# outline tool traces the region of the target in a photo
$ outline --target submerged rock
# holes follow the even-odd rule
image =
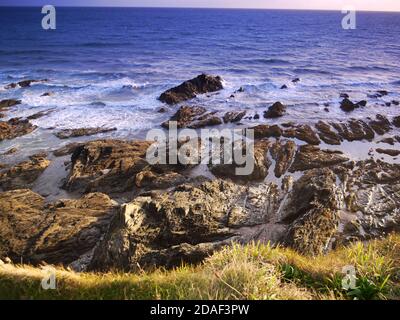
[[[6,109],[15,105],[21,104],[21,100],[11,99],[0,100],[0,110],[2,110]]]
[[[51,204],[46,204],[45,199],[30,190],[23,189],[0,193],[0,257],[10,257],[14,263],[24,263],[39,264],[43,262],[51,264],[62,264],[66,265],[76,260],[82,255],[92,250],[106,231],[110,220],[115,213],[116,203],[104,194],[89,194],[78,200],[61,200]]]
[[[202,74],[193,79],[186,81],[180,85],[166,91],[160,95],[159,100],[168,104],[175,104],[191,99],[195,98],[197,94],[202,94],[210,92],[214,92],[223,89],[222,80],[219,76],[214,77],[210,75]]]
[[[39,154],[30,157],[29,160],[20,163],[0,173],[0,187],[3,191],[7,190],[22,189],[30,188],[33,183],[42,173],[50,164],[50,161],[46,159],[44,155]]]
[[[60,139],[66,139],[76,137],[86,136],[95,135],[101,133],[105,133],[118,130],[116,129],[118,128],[108,128],[98,127],[94,128],[88,128],[68,129],[62,130],[54,134]]]
[[[49,80],[45,79],[41,79],[43,80],[26,80],[20,81],[16,83],[11,83],[5,86],[5,89],[12,89],[17,87],[18,86],[22,88],[30,87],[32,83],[46,82]]]

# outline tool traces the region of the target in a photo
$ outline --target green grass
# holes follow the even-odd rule
[[[400,235],[392,235],[385,239],[370,242],[366,244],[360,243],[336,250],[327,255],[314,257],[303,256],[289,249],[255,243],[244,246],[234,244],[213,255],[202,264],[197,266],[182,266],[173,270],[159,270],[136,274],[113,272],[103,274],[99,273],[78,273],[61,268],[56,268],[57,282],[57,290],[43,290],[40,285],[43,274],[42,269],[24,265],[22,266],[7,264],[0,265],[0,299],[224,299],[354,299],[400,299]],[[356,288],[345,290],[342,286],[342,268],[349,265],[354,266],[357,274]]]

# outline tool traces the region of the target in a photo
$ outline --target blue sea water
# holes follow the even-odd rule
[[[57,29],[45,31],[41,27],[41,8],[20,8],[0,7],[0,87],[24,79],[49,79],[47,83],[39,83],[24,89],[0,90],[0,98],[19,98],[23,103],[6,116],[27,116],[42,110],[55,109],[47,116],[33,121],[40,129],[33,134],[10,142],[3,142],[2,149],[16,142],[34,147],[49,144],[50,130],[94,126],[115,126],[119,130],[109,135],[134,137],[142,135],[147,129],[156,127],[177,109],[169,108],[167,113],[161,114],[155,111],[163,105],[156,99],[161,92],[203,72],[223,76],[225,89],[218,94],[200,97],[189,103],[204,105],[213,110],[247,109],[250,113],[261,112],[278,99],[289,106],[288,113],[281,121],[312,121],[329,118],[343,119],[349,117],[338,108],[339,93],[348,92],[354,100],[366,98],[368,94],[380,89],[388,90],[391,94],[383,99],[389,100],[400,98],[400,13],[357,13],[357,29],[344,31],[340,23],[344,15],[340,12],[259,10],[185,9],[107,8],[71,8],[57,7]],[[399,115],[399,107],[384,107],[381,101],[371,101],[368,107],[355,111],[351,116],[362,117],[376,113]],[[330,113],[324,112],[324,103],[330,103]],[[240,87],[246,91],[229,98]],[[42,97],[43,92],[53,92],[50,97]],[[298,77],[302,80],[294,85],[291,80]],[[289,89],[279,89],[286,83]]]

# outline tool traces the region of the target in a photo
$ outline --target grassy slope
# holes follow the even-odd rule
[[[400,299],[400,235],[392,235],[385,239],[364,244],[358,243],[346,248],[339,249],[327,255],[314,258],[302,256],[288,249],[282,248],[273,248],[267,245],[253,244],[245,246],[235,245],[215,254],[200,266],[183,266],[174,270],[160,270],[138,274],[118,273],[97,274],[93,273],[80,274],[57,267],[57,290],[44,290],[40,288],[40,282],[44,272],[40,269],[27,266],[0,265],[0,299],[27,299],[347,299],[351,298],[366,299]],[[342,289],[342,268],[347,265],[354,265],[357,270],[357,289],[348,291]]]

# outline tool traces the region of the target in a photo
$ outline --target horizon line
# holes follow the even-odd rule
[[[335,12],[339,11],[340,13],[344,8],[338,9],[329,9],[307,8],[270,8],[248,7],[190,7],[180,6],[176,7],[168,6],[124,6],[108,5],[102,6],[90,5],[78,6],[58,5],[54,5],[54,7],[73,8],[116,8],[151,9],[199,9],[214,10],[212,9],[221,10],[269,10],[296,11],[314,11]],[[369,10],[363,9],[357,10],[355,10],[359,12],[384,13],[400,13],[400,10],[391,11],[385,10]],[[31,5],[33,6],[21,5],[1,5],[0,3],[0,7],[17,8],[40,8],[43,6]]]

